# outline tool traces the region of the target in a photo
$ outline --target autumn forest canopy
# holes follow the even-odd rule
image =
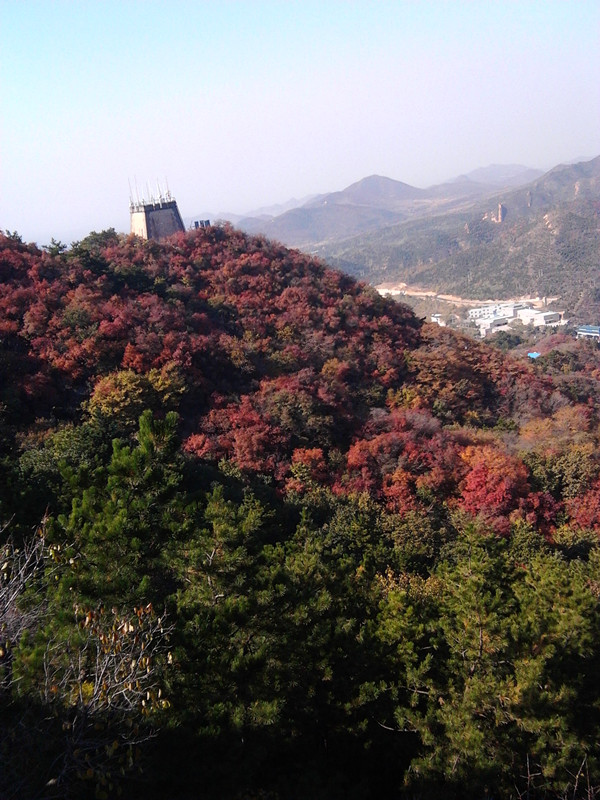
[[[41,250],[14,235],[0,236],[0,798],[111,798],[115,797],[301,800],[312,798],[591,798],[600,794],[600,455],[600,351],[588,342],[549,351],[533,364],[421,320],[412,311],[305,254],[225,226],[202,229],[157,243],[104,230],[66,248],[56,242]]]

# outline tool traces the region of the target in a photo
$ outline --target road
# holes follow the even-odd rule
[[[417,297],[429,298],[458,305],[474,307],[493,304],[501,304],[519,302],[525,302],[536,308],[544,308],[551,303],[559,299],[558,297],[526,297],[495,299],[486,299],[486,300],[467,298],[449,294],[440,294],[435,291],[408,285],[404,283],[383,283],[374,287],[382,295],[389,294],[394,297],[406,295]]]

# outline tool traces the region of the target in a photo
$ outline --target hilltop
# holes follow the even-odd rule
[[[401,390],[415,393],[414,405],[432,410],[434,398],[442,418],[457,423],[482,415],[481,424],[494,424],[500,418],[539,413],[540,407],[521,408],[516,398],[528,372],[474,342],[429,330],[406,306],[382,298],[373,289],[307,255],[260,237],[250,237],[229,227],[214,227],[159,243],[107,233],[93,234],[67,251],[40,249],[3,237],[0,298],[4,375],[4,418],[9,432],[38,418],[77,419],[88,403],[123,413],[130,400],[120,398],[119,381],[165,371],[178,388],[171,400],[182,414],[182,429],[187,435],[204,429],[214,409],[236,408],[247,395],[253,408],[261,408],[267,444],[270,416],[277,431],[287,431],[273,454],[285,475],[295,446],[313,444],[309,430],[333,437],[330,444],[345,449],[357,437],[375,409],[386,409],[390,396]],[[461,381],[470,388],[464,397],[455,393],[442,360],[429,376],[416,367],[420,353],[432,347],[437,336],[440,350],[462,351]],[[274,399],[290,391],[297,401],[306,391],[308,406],[289,415]],[[447,401],[427,387],[438,380],[448,388]],[[140,403],[132,403],[133,423]]]

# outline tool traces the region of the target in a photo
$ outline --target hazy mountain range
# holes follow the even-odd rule
[[[371,175],[339,191],[307,197],[300,200],[293,199],[284,204],[260,208],[244,216],[227,213],[202,215],[229,221],[249,233],[262,233],[287,245],[310,250],[316,245],[379,229],[396,223],[461,207],[498,190],[522,185],[542,175],[541,171],[518,165],[492,165],[454,178],[442,184],[422,189],[383,176]]]

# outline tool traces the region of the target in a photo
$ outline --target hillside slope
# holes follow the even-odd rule
[[[158,410],[163,402],[181,413],[180,428],[189,451],[211,459],[232,458],[251,473],[263,469],[282,481],[289,475],[296,448],[319,447],[327,459],[336,451],[345,454],[375,423],[388,426],[393,408],[414,408],[447,424],[464,424],[483,429],[504,420],[515,426],[571,403],[547,380],[485,345],[422,324],[407,307],[380,297],[374,290],[304,254],[229,228],[213,227],[159,244],[108,234],[94,234],[65,253],[48,253],[3,237],[0,266],[0,317],[3,423],[6,446],[36,419],[77,420],[94,408],[130,433],[146,400]],[[238,417],[248,413],[256,428],[252,439]],[[344,467],[329,476],[344,485]]]
[[[50,413],[68,419],[77,415],[82,400],[92,398],[105,377],[124,370],[139,375],[162,370],[172,371],[181,382],[182,424],[189,431],[214,407],[249,394],[255,397],[300,375],[319,402],[339,445],[356,435],[374,407],[385,409],[387,393],[412,385],[427,408],[431,404],[426,387],[434,378],[431,374],[420,387],[420,373],[410,366],[423,341],[422,324],[406,306],[380,298],[375,291],[305,255],[260,238],[252,238],[232,229],[213,227],[202,233],[186,235],[161,244],[112,235],[93,235],[67,252],[51,254],[3,237],[0,294],[0,332],[2,336],[5,418],[23,423]],[[448,420],[461,421],[467,411],[494,420],[500,415],[538,412],[513,408],[501,376],[507,370],[516,391],[525,371],[504,363],[502,356],[471,341],[445,336],[445,347],[465,352],[465,375],[472,393],[469,407],[457,394],[447,410]],[[440,374],[439,381],[451,384],[449,377]],[[344,413],[334,424],[336,409]],[[299,431],[289,430],[295,442]]]

